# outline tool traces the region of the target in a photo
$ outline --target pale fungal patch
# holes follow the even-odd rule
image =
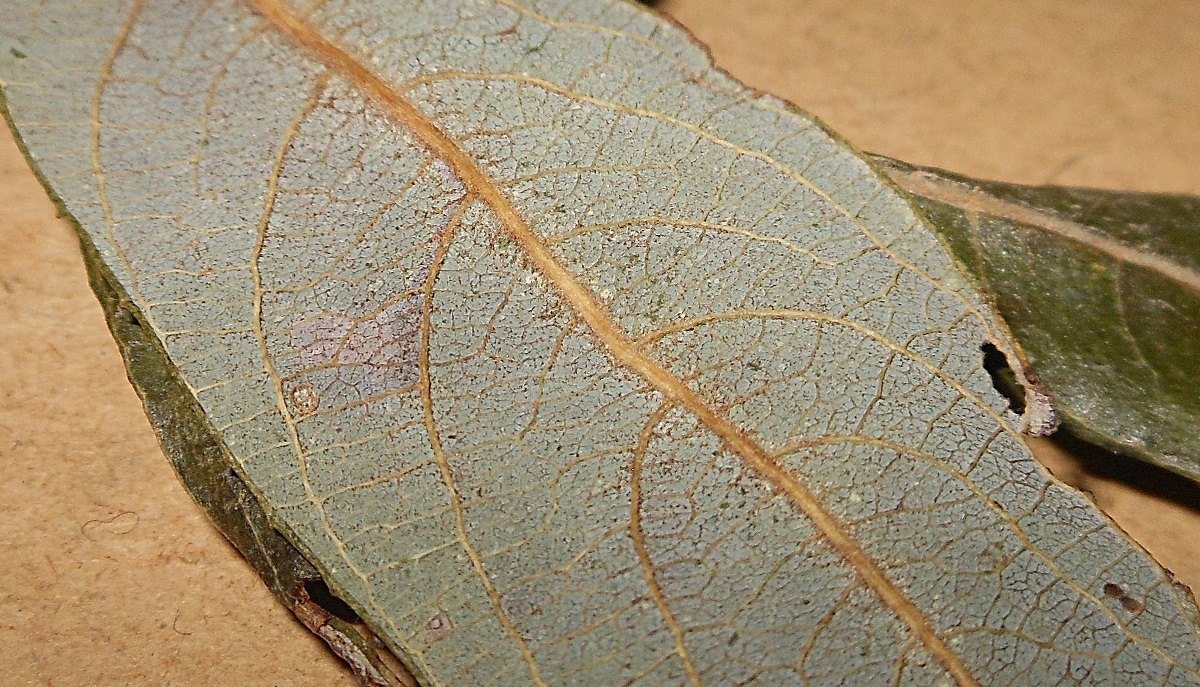
[[[1024,432],[1028,435],[1038,437],[1051,435],[1059,428],[1060,418],[1052,397],[1035,386],[1031,385],[1026,388],[1026,407]]]
[[[1000,359],[992,363],[1011,371],[1024,392],[1023,403],[1017,406],[1009,406],[1013,411],[1022,413],[1022,433],[1034,437],[1042,437],[1052,435],[1059,427],[1061,419],[1053,394],[1028,363],[1013,365],[1008,361],[1024,360],[1002,341],[993,340],[985,343],[981,348],[985,355],[984,366],[993,377],[996,373],[989,367],[988,358],[994,353]],[[1000,382],[994,381],[995,388],[1002,393]]]
[[[1036,437],[1050,436],[1059,429],[1061,418],[1053,394],[1032,368],[1027,366],[1014,366],[1013,370],[1017,374],[1019,382],[1024,386],[1026,398],[1023,433]]]

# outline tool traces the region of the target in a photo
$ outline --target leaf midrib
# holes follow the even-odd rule
[[[678,378],[644,353],[613,321],[597,300],[552,253],[493,181],[463,149],[383,79],[276,0],[247,0],[248,4],[273,27],[329,69],[352,83],[387,115],[405,126],[419,142],[444,161],[472,195],[488,206],[523,253],[530,266],[540,272],[618,362],[646,380],[669,401],[691,413],[766,480],[786,495],[858,574],[864,583],[907,625],[960,686],[975,686],[979,684],[958,655],[949,647],[912,600],[892,582],[847,529],[812,493],[739,427],[717,413]]]

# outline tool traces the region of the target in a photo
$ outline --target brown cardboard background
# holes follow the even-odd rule
[[[84,277],[74,234],[61,222],[6,133],[0,134],[0,540],[4,573],[0,588],[0,683],[46,685],[266,685],[353,684],[349,674],[279,606],[188,498],[159,451]],[[856,145],[918,163],[933,164],[971,174],[1030,183],[1057,183],[1200,193],[1200,3],[1193,2],[929,0],[925,1],[669,0],[660,4],[711,45],[717,62],[752,85],[778,94],[817,114]],[[1167,565],[1200,587],[1200,504],[1195,487],[1162,480],[1131,489],[1065,462],[1058,469],[1088,489]]]

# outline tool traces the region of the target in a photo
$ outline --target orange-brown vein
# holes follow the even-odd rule
[[[282,379],[275,367],[267,346],[266,334],[262,327],[262,308],[264,292],[259,264],[268,226],[273,213],[279,189],[279,181],[285,157],[303,122],[318,104],[320,95],[326,88],[328,76],[323,75],[317,79],[310,97],[305,105],[290,122],[281,139],[267,184],[267,188],[257,229],[257,235],[250,266],[254,289],[253,318],[253,330],[262,355],[264,368],[270,378],[275,394],[276,407],[287,431],[287,440],[296,457],[305,500],[314,506],[319,514],[323,531],[337,549],[349,568],[369,588],[366,575],[349,556],[344,542],[336,535],[309,478],[306,452],[301,442],[296,420],[286,402]],[[369,591],[367,602],[397,632],[392,622],[383,612]]]
[[[530,85],[552,93],[607,109],[636,116],[641,116],[665,122],[691,132],[700,138],[767,165],[811,191],[859,229],[866,238],[882,252],[938,290],[946,293],[962,303],[967,310],[977,317],[990,336],[997,341],[1007,342],[992,331],[993,323],[980,309],[979,305],[961,293],[948,287],[923,268],[900,255],[876,235],[857,214],[853,213],[800,171],[789,166],[769,153],[749,148],[721,137],[700,125],[669,114],[614,102],[596,97],[573,92],[549,81],[526,74],[455,71],[444,71],[412,78],[399,85],[399,91],[406,91],[417,86],[452,80],[510,81]],[[875,195],[886,189],[881,188]],[[914,216],[913,223],[919,222]]]
[[[1200,673],[1182,665],[1161,647],[1137,633],[1128,621],[1124,619],[1091,590],[1071,578],[1052,555],[1039,546],[1017,519],[963,471],[950,463],[927,452],[885,438],[853,434],[855,435],[826,435],[798,440],[778,448],[774,453],[774,457],[781,458],[808,448],[841,444],[854,444],[878,448],[923,461],[951,477],[970,491],[976,501],[982,503],[1003,523],[1011,530],[1021,545],[1021,550],[1035,556],[1066,585],[1092,604],[1116,626],[1128,635],[1131,641],[1163,659],[1166,663],[1177,666],[1192,676],[1200,677]],[[989,443],[1000,434],[996,433],[989,439]]]
[[[717,232],[740,236],[756,242],[780,245],[793,252],[804,255],[817,264],[834,265],[832,261],[785,238],[768,236],[751,230],[732,225],[700,220],[690,220],[676,219],[661,215],[648,215],[639,217],[610,222],[583,225],[548,236],[543,240],[551,246],[575,237],[615,229],[645,225],[662,225],[684,229],[694,229]]]
[[[106,56],[99,72],[98,81],[90,105],[90,137],[92,170],[97,182],[97,198],[104,217],[106,237],[129,277],[130,282],[129,287],[140,304],[147,301],[141,294],[136,275],[125,251],[114,235],[115,222],[107,189],[107,181],[101,158],[101,107],[103,95],[112,79],[113,69],[117,58],[127,45],[129,37],[144,8],[144,0],[137,0],[125,21],[110,51]],[[143,316],[150,316],[147,311]]]
[[[530,647],[503,607],[502,598],[485,567],[482,554],[472,545],[467,535],[465,508],[437,426],[434,410],[430,361],[432,304],[435,285],[449,250],[454,234],[466,212],[476,200],[469,193],[439,238],[439,245],[423,286],[424,300],[422,310],[421,343],[419,355],[420,387],[425,425],[435,460],[448,493],[455,519],[456,538],[469,559],[483,587],[495,615],[506,632],[516,643],[529,670],[532,682],[540,687],[547,687]]]
[[[743,319],[794,320],[821,322],[849,328],[925,368],[932,376],[944,383],[990,418],[996,421],[1004,432],[1019,438],[1019,433],[1014,430],[1006,418],[980,397],[928,359],[868,327],[847,318],[811,311],[788,309],[772,310],[735,310],[695,317],[675,322],[646,334],[637,340],[637,345],[646,346],[673,334],[687,331],[718,322]]]
[[[630,474],[631,485],[629,533],[634,545],[649,593],[674,639],[677,654],[681,660],[690,684],[696,686],[703,684],[699,671],[695,667],[686,646],[685,631],[676,618],[658,581],[654,564],[646,543],[646,538],[642,523],[641,511],[643,499],[642,488],[642,468],[655,429],[671,407],[668,403],[652,413],[645,424],[632,458]]]
[[[960,657],[947,644],[916,605],[885,574],[838,519],[810,491],[776,461],[746,433],[713,410],[684,383],[648,356],[613,322],[595,298],[553,254],[476,162],[414,105],[401,96],[395,88],[275,0],[248,0],[249,4],[275,28],[331,70],[346,78],[399,122],[404,124],[416,139],[443,158],[463,184],[494,213],[531,266],[540,271],[564,300],[571,304],[615,360],[644,378],[669,401],[690,412],[722,440],[727,447],[772,483],[805,514],[884,603],[911,629],[959,685],[979,685]]]

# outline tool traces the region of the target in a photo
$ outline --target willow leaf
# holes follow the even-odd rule
[[[909,192],[992,299],[1032,366],[1053,393],[1065,425],[1079,436],[1114,451],[1150,461],[1200,481],[1200,397],[1195,390],[1200,377],[1200,247],[1200,197],[1056,187],[1031,187],[974,179],[878,157],[895,182]]]
[[[233,472],[228,492],[246,503],[244,532],[278,531],[287,543],[253,544],[275,589],[370,680],[389,681],[369,633],[335,621],[334,603],[311,599],[311,573],[349,606],[422,684],[841,684],[1200,683],[1197,612],[1189,596],[1082,496],[1049,480],[1021,443],[1019,425],[979,364],[981,343],[1012,352],[988,307],[905,200],[842,142],[783,102],[751,92],[713,68],[704,52],[675,27],[626,2],[174,0],[8,1],[0,7],[0,69],[7,112],[38,172],[79,229],[98,290],[129,356],[130,370],[175,461],[189,461],[186,437]]]

